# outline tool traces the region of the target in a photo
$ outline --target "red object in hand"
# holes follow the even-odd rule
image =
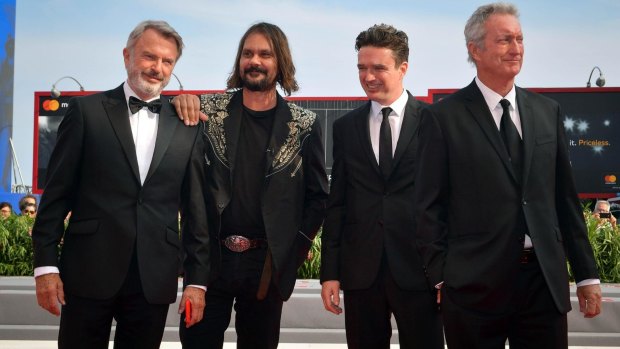
[[[191,318],[191,303],[189,299],[187,299],[185,303],[185,322],[188,323],[190,322]]]

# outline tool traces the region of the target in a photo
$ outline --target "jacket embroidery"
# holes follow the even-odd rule
[[[312,126],[316,119],[316,114],[309,110],[300,107],[291,102],[287,102],[292,118],[287,123],[289,131],[285,141],[276,152],[271,167],[269,175],[279,171],[291,164],[300,150],[303,144],[303,140],[309,135],[312,130]],[[208,94],[200,96],[201,111],[209,117],[204,131],[219,161],[229,168],[230,164],[226,154],[226,143],[224,125],[224,120],[229,116],[228,111],[228,106],[234,93],[214,94]]]

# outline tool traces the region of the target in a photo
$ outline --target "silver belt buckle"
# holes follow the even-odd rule
[[[236,235],[232,235],[227,237],[224,241],[224,245],[230,250],[234,252],[243,252],[249,249],[250,249],[251,245],[250,240],[247,238],[242,236]]]

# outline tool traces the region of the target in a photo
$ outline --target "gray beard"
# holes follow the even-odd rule
[[[139,90],[134,92],[145,94],[151,97],[155,97],[159,96],[164,88],[168,84],[169,80],[164,79],[161,83],[157,84],[151,84],[147,82],[142,79],[140,73],[136,75],[130,75],[129,80],[135,88]]]

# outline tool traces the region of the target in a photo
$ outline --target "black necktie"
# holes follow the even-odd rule
[[[379,149],[379,166],[383,175],[384,179],[388,179],[389,176],[392,169],[392,141],[391,128],[388,117],[392,111],[391,107],[386,107],[381,110],[383,117],[380,128]]]
[[[129,99],[129,108],[132,114],[136,113],[140,110],[145,107],[149,110],[154,113],[159,113],[162,105],[161,100],[157,99],[147,103],[135,97],[131,96]]]
[[[509,155],[515,173],[520,183],[521,177],[522,147],[522,143],[518,131],[511,118],[509,110],[510,102],[503,98],[500,102],[501,106],[502,104],[503,112],[500,125],[500,132]]]

